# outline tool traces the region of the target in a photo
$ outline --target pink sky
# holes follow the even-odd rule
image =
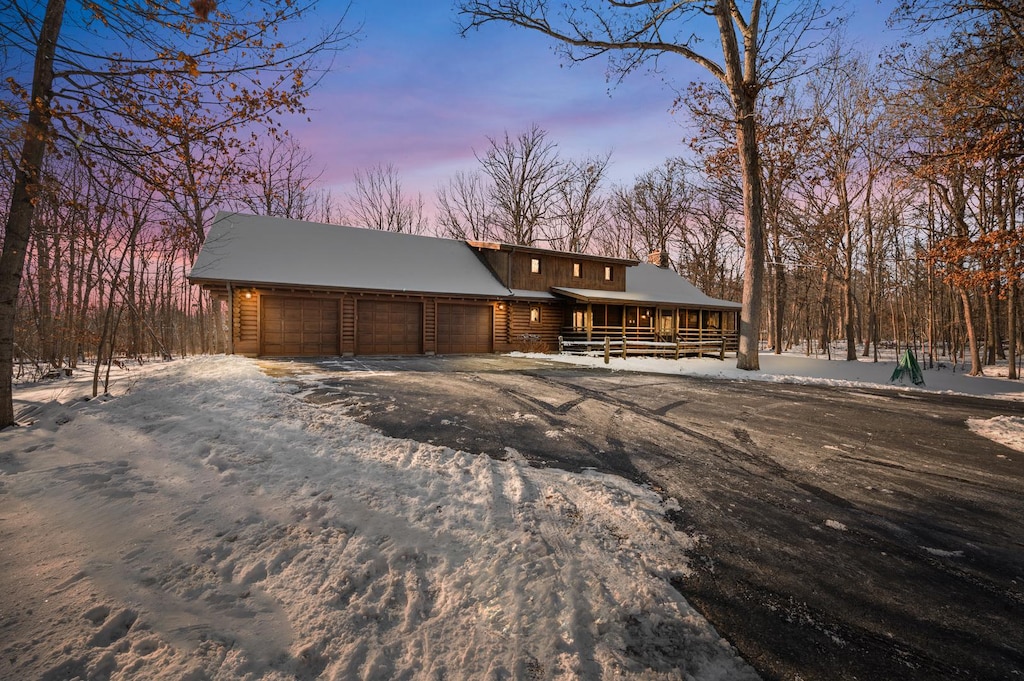
[[[430,206],[436,189],[460,170],[475,170],[479,165],[473,154],[487,149],[487,138],[524,132],[536,123],[566,158],[612,152],[609,180],[614,183],[629,183],[636,175],[661,164],[667,157],[687,154],[685,116],[668,112],[676,94],[660,75],[638,72],[614,87],[605,80],[605,59],[567,67],[552,50],[553,42],[528,31],[495,24],[460,38],[452,1],[397,0],[388,3],[355,0],[349,18],[364,25],[360,42],[337,57],[334,67],[308,102],[312,122],[289,123],[291,131],[314,156],[316,166],[325,169],[320,182],[337,194],[349,191],[353,172],[380,164],[395,164],[408,192],[420,191]],[[883,44],[886,13],[874,0],[866,0],[854,19],[854,30]],[[677,90],[704,75],[701,69],[679,57],[661,61]]]

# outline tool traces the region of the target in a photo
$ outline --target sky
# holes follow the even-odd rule
[[[397,168],[408,192],[422,192],[429,205],[436,189],[457,172],[479,168],[473,154],[487,150],[489,137],[514,136],[537,124],[567,159],[612,153],[609,180],[623,185],[671,156],[687,154],[685,116],[669,112],[677,92],[704,75],[700,68],[680,58],[663,60],[664,75],[639,71],[616,85],[606,79],[606,61],[601,59],[569,66],[554,53],[551,39],[505,25],[489,25],[460,37],[451,0],[399,0],[392,2],[353,0],[349,15],[353,25],[362,24],[360,40],[340,55],[307,102],[312,122],[291,123],[290,130],[314,156],[314,167],[323,169],[322,184],[343,193],[349,189],[354,171],[391,163]],[[896,37],[884,27],[889,7],[870,0],[845,5],[852,14],[848,30],[855,48],[873,54]]]
[[[758,678],[750,667],[673,586],[703,554],[699,530],[680,531],[668,518],[681,502],[615,475],[534,467],[510,447],[504,460],[384,435],[358,422],[335,404],[315,404],[304,396],[338,388],[339,375],[354,396],[368,372],[353,363],[303,368],[296,376],[270,377],[253,360],[235,356],[201,356],[113,368],[109,394],[89,400],[90,373],[84,365],[70,378],[17,385],[14,397],[19,427],[0,432],[0,496],[3,500],[0,607],[0,678],[142,678],[160,680],[239,678],[272,681],[295,678],[549,678],[686,679],[690,681],[738,681]],[[715,359],[670,360],[639,358],[613,360],[610,369],[780,382],[971,394],[1002,400],[1005,415],[966,424],[977,433],[1007,446],[999,457],[1014,460],[1024,451],[1024,418],[1018,415],[1024,386],[996,375],[973,379],[959,366],[925,371],[926,386],[889,384],[894,362],[847,362],[795,355],[762,355],[761,372],[741,372]],[[847,526],[831,517],[806,516],[824,532],[846,532]],[[600,358],[546,357],[603,368]],[[951,560],[965,554],[925,548]],[[550,432],[553,451],[564,432]],[[500,418],[531,418],[518,412]]]

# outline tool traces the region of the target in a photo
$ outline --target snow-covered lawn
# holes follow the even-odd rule
[[[309,405],[242,357],[202,357],[135,368],[117,378],[110,398],[84,401],[85,377],[18,388],[16,408],[32,425],[0,432],[0,529],[2,592],[0,599],[0,678],[167,679],[361,679],[642,678],[743,679],[757,676],[668,582],[688,575],[686,555],[696,539],[674,530],[664,515],[668,505],[654,492],[613,476],[532,469],[511,452],[507,462],[384,436],[333,410]]]
[[[87,376],[18,387],[15,407],[28,426],[0,432],[0,679],[530,679],[534,678],[743,679],[757,676],[669,584],[688,575],[687,555],[700,555],[699,538],[677,532],[664,514],[676,504],[616,476],[531,468],[513,450],[506,461],[383,436],[334,409],[307,404],[288,381],[267,377],[248,359],[217,356],[150,364],[117,374],[109,396],[87,401]],[[887,386],[893,366],[768,356],[758,374],[735,371],[730,360],[614,360],[610,368],[766,380]],[[926,372],[927,389],[1021,400],[1024,386],[1003,379],[973,378],[947,370]],[[1019,402],[1007,401],[1007,416],[970,426],[1024,452]],[[602,360],[564,359],[603,367]]]

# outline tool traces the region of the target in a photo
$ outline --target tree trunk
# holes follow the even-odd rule
[[[744,220],[744,274],[737,357],[737,368],[744,370],[759,370],[759,350],[764,272],[764,215],[759,152],[756,121],[756,96],[761,84],[757,82],[757,44],[758,18],[754,15],[744,31],[744,50],[741,58],[730,1],[720,0],[715,4],[714,12],[721,36],[725,69],[725,81],[728,85],[736,119],[736,139],[742,187]]]
[[[53,95],[54,57],[65,8],[65,0],[48,0],[36,50],[30,106],[19,159],[11,192],[11,203],[7,219],[2,253],[0,257],[0,429],[14,424],[12,381],[14,360],[13,352],[17,302],[40,184],[41,170],[51,132],[50,117],[50,105]]]
[[[773,298],[773,314],[774,318],[773,339],[773,348],[774,354],[778,355],[783,352],[784,332],[784,321],[787,293],[787,286],[785,266],[781,261],[780,243],[777,225],[773,225],[773,244],[775,252]]]
[[[1017,282],[1011,279],[1008,283],[1007,288],[1007,334],[1008,346],[1007,350],[1008,372],[1008,379],[1014,380],[1018,379],[1016,364],[1018,352],[1017,343],[1017,323],[1016,319],[1017,295]]]
[[[965,330],[967,334],[968,349],[971,357],[971,369],[969,373],[972,376],[976,376],[983,375],[981,356],[977,340],[975,327],[973,319],[970,298],[967,290],[961,287],[957,289],[961,299],[963,309]]]

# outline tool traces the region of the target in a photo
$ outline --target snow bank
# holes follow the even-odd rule
[[[1024,452],[1024,417],[1016,416],[1002,416],[989,419],[969,419],[967,423],[973,432],[1020,452]]]

